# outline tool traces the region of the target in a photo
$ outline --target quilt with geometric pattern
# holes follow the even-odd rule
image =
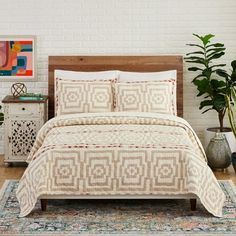
[[[154,195],[163,196],[192,193],[197,195],[202,203],[209,212],[216,216],[222,216],[222,209],[225,197],[212,171],[208,166],[203,148],[197,136],[189,124],[183,119],[176,116],[155,113],[109,112],[107,113],[86,113],[58,116],[50,120],[41,128],[28,158],[29,165],[21,179],[17,192],[17,196],[21,210],[20,217],[28,215],[33,209],[38,199],[43,195],[78,196],[82,195],[93,196],[105,196],[130,195]]]

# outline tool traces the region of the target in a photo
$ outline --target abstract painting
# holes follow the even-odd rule
[[[36,38],[33,36],[0,36],[0,80],[26,80],[31,80],[36,78],[35,61],[35,50]]]

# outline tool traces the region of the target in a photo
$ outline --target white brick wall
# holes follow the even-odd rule
[[[227,55],[224,60],[228,63],[236,56],[236,0],[230,0],[164,0],[66,0],[20,0],[10,0],[6,1],[0,0],[0,35],[12,35],[16,34],[27,35],[36,35],[38,43],[37,47],[38,55],[38,83],[27,83],[29,92],[47,93],[47,62],[48,55],[144,55],[177,54],[184,55],[189,49],[184,45],[194,40],[191,34],[195,32],[200,34],[211,33],[216,34],[218,41],[224,42],[227,48]],[[199,99],[195,98],[196,92],[190,81],[193,76],[187,72],[185,65],[184,74],[184,115],[202,139],[203,128],[217,123],[216,114],[212,112],[202,115],[198,109]],[[0,99],[10,92],[11,83],[0,82]],[[0,152],[3,152],[3,135],[2,128],[0,128]]]

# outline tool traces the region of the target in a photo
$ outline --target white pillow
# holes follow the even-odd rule
[[[74,71],[60,70],[55,70],[54,77],[55,79],[58,78],[65,80],[107,80],[114,79],[118,78],[118,75],[119,71],[115,70],[107,71],[89,72]]]
[[[177,78],[177,71],[175,70],[168,70],[170,71],[152,72],[134,72],[120,71],[119,74],[119,82],[132,81],[152,81],[165,80],[172,79],[176,80]]]

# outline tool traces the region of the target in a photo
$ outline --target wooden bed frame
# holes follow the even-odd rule
[[[118,70],[138,72],[154,72],[170,70],[177,70],[177,110],[178,116],[183,117],[183,61],[182,56],[49,56],[49,61],[48,72],[49,76],[48,83],[49,105],[49,110],[48,117],[50,118],[54,117],[54,70],[59,69],[63,70],[80,71],[91,71]],[[190,199],[191,210],[196,210],[196,200],[197,196],[194,194],[182,194],[180,195],[152,195],[148,196],[146,195],[108,196],[55,196],[49,195],[41,196],[41,207],[43,211],[46,210],[47,204],[47,199],[107,199],[105,198],[114,199]]]
[[[118,70],[138,72],[154,72],[170,70],[177,70],[177,110],[178,116],[183,117],[183,60],[182,56],[49,56],[48,77],[49,75],[48,82],[49,106],[49,112],[48,117],[50,118],[54,117],[54,70],[59,69],[63,70],[80,71],[95,71],[114,70]]]

